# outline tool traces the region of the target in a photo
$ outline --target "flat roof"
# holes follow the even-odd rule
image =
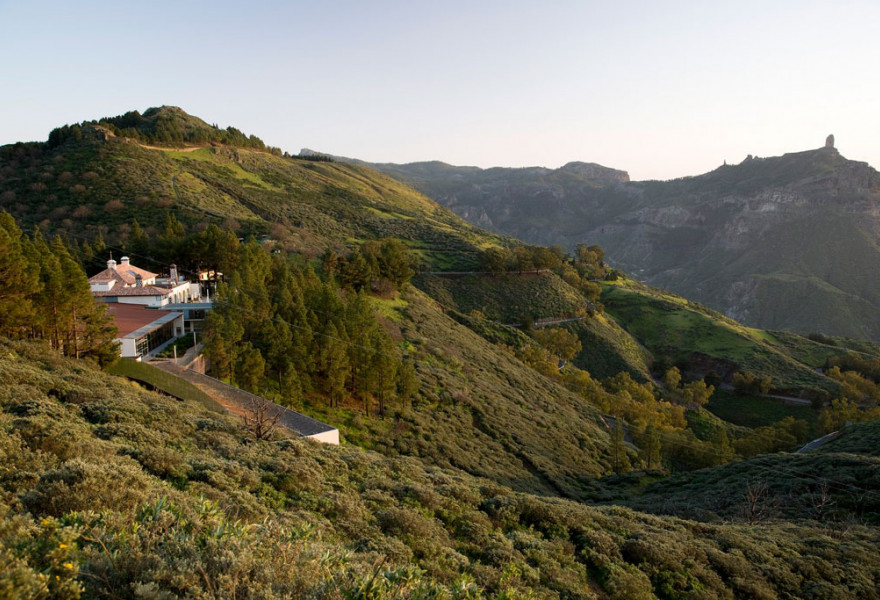
[[[156,308],[160,310],[173,310],[196,309],[210,309],[214,306],[212,302],[191,302],[187,303],[170,303]]]
[[[106,305],[119,330],[119,338],[140,337],[160,327],[165,324],[183,316],[183,313],[177,312],[159,311],[141,306],[115,303],[107,303]]]

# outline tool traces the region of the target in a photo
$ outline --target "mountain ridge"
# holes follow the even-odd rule
[[[0,457],[5,458],[0,554],[16,564],[19,581],[47,585],[44,572],[95,597],[200,593],[235,597],[481,597],[804,597],[811,594],[872,597],[878,577],[877,528],[862,520],[860,497],[876,494],[880,460],[828,455],[820,476],[865,475],[845,490],[824,482],[840,509],[821,512],[823,481],[793,488],[810,470],[813,458],[776,455],[767,460],[790,472],[773,473],[763,458],[718,469],[700,469],[801,446],[814,432],[879,414],[842,399],[823,405],[845,388],[879,398],[875,384],[856,372],[817,372],[830,361],[880,374],[877,346],[749,329],[696,303],[642,284],[606,266],[600,246],[579,248],[574,256],[482,231],[409,187],[368,167],[267,151],[243,134],[226,144],[223,130],[184,119],[181,127],[148,127],[131,138],[112,119],[69,128],[52,143],[0,147],[0,202],[23,218],[27,229],[58,233],[85,264],[118,250],[178,265],[223,252],[228,285],[219,286],[203,339],[222,377],[339,426],[343,445],[327,448],[299,440],[265,439],[251,428],[193,404],[150,393],[85,365],[63,359],[33,341],[0,341],[0,371],[12,385],[0,386]],[[635,204],[621,173],[579,162],[560,172],[521,171],[598,194],[609,188]],[[668,484],[716,479],[692,520],[648,514],[666,512],[690,518],[688,497],[666,503],[665,470],[699,469]],[[780,521],[748,500],[768,476],[767,486],[804,500]],[[2,212],[1,242],[28,259],[28,241]],[[797,411],[761,396],[772,388],[817,400],[815,414],[801,397]],[[876,429],[868,427],[844,445],[849,452],[875,447]],[[534,317],[573,317],[559,328],[531,329]],[[545,216],[549,192],[536,205],[536,218]],[[723,508],[711,504],[714,496],[729,497]],[[726,422],[705,408],[734,415]],[[614,500],[616,507],[588,506]]]
[[[880,269],[880,174],[867,163],[844,158],[834,146],[766,158],[748,157],[737,165],[723,165],[705,174],[664,181],[623,181],[584,176],[563,168],[554,170],[429,168],[430,163],[372,166],[406,182],[476,225],[533,243],[571,247],[579,243],[597,243],[606,249],[607,260],[649,283],[699,301],[751,326],[809,333],[820,327],[829,334],[880,339],[880,323],[872,314],[880,304],[880,288],[866,274]]]

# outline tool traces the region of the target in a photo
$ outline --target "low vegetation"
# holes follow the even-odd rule
[[[752,330],[697,304],[637,283],[607,267],[601,247],[580,245],[570,254],[558,247],[529,246],[472,228],[410,189],[359,166],[285,156],[232,129],[222,130],[166,107],[75,126],[56,131],[49,143],[0,148],[0,202],[24,219],[25,236],[9,215],[0,215],[0,334],[0,376],[11,385],[0,389],[0,489],[5,501],[0,524],[0,597],[9,589],[31,589],[35,597],[199,597],[478,598],[875,597],[880,571],[873,517],[876,476],[870,444],[880,396],[877,346],[844,339]],[[122,360],[111,368],[128,382],[97,371],[93,363],[112,363],[111,345],[86,343],[113,335],[97,306],[82,294],[85,270],[102,267],[109,252],[123,252],[156,271],[173,262],[182,273],[212,272],[213,307],[199,336],[217,377],[340,427],[343,445],[337,449],[273,436],[274,431],[227,418],[199,390],[147,365]],[[820,433],[842,430],[838,438],[813,455],[786,455]],[[62,291],[56,273],[65,273],[76,289]],[[768,394],[796,395],[787,406]],[[63,234],[46,243],[43,228]],[[630,505],[599,508],[577,502]]]
[[[3,342],[0,351],[0,375],[16,384],[0,389],[4,507],[0,516],[1,590],[53,598],[157,597],[162,594],[249,598],[282,597],[620,598],[737,597],[809,597],[816,593],[869,599],[875,594],[880,558],[876,528],[850,522],[845,529],[827,528],[820,514],[795,522],[732,516],[727,523],[705,523],[651,515],[617,507],[604,508],[514,493],[504,485],[425,465],[413,458],[391,458],[349,447],[327,447],[304,441],[248,442],[241,425],[206,411],[200,405],[155,395],[29,344]]]
[[[0,207],[11,213],[26,229],[39,225],[44,231],[93,245],[96,239],[134,255],[139,230],[153,238],[165,235],[171,243],[214,226],[235,231],[236,238],[254,235],[281,250],[294,249],[315,257],[329,250],[346,255],[363,241],[394,237],[408,245],[428,268],[474,269],[479,266],[479,252],[485,247],[510,243],[471,226],[407,186],[367,168],[333,162],[302,160],[263,151],[257,139],[218,129],[177,109],[163,108],[75,126],[82,130],[81,139],[67,135],[54,136],[51,143],[16,144],[0,148]],[[108,257],[99,255],[86,269],[102,265]],[[166,227],[170,217],[179,225],[179,229]],[[193,144],[182,150],[174,146]]]
[[[671,366],[677,366],[684,372],[699,372],[705,375],[712,373],[731,383],[735,373],[769,382],[770,389],[762,383],[760,388],[790,395],[817,395],[826,398],[840,390],[834,381],[817,372],[813,366],[799,361],[800,355],[791,350],[791,338],[787,345],[778,344],[772,333],[745,327],[709,309],[681,298],[626,279],[604,286],[602,297],[607,312],[616,318],[626,330],[648,348],[659,362]],[[802,337],[803,344],[815,344]],[[842,355],[846,351],[839,348],[838,353]]]

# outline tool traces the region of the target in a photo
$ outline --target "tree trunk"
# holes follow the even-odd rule
[[[72,308],[72,323],[73,329],[74,351],[74,355],[76,359],[80,359],[79,341],[77,329],[77,313],[75,304]]]

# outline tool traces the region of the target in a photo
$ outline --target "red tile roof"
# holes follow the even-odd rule
[[[109,290],[93,291],[92,295],[96,297],[115,297],[124,296],[128,297],[141,296],[150,296],[167,295],[171,294],[174,290],[170,288],[148,285],[140,287],[114,287]]]
[[[102,283],[114,280],[118,283],[124,283],[128,285],[136,285],[136,275],[140,275],[143,280],[148,280],[157,277],[157,274],[142,269],[129,264],[118,264],[114,269],[108,268],[100,272],[89,279],[89,283]]]

